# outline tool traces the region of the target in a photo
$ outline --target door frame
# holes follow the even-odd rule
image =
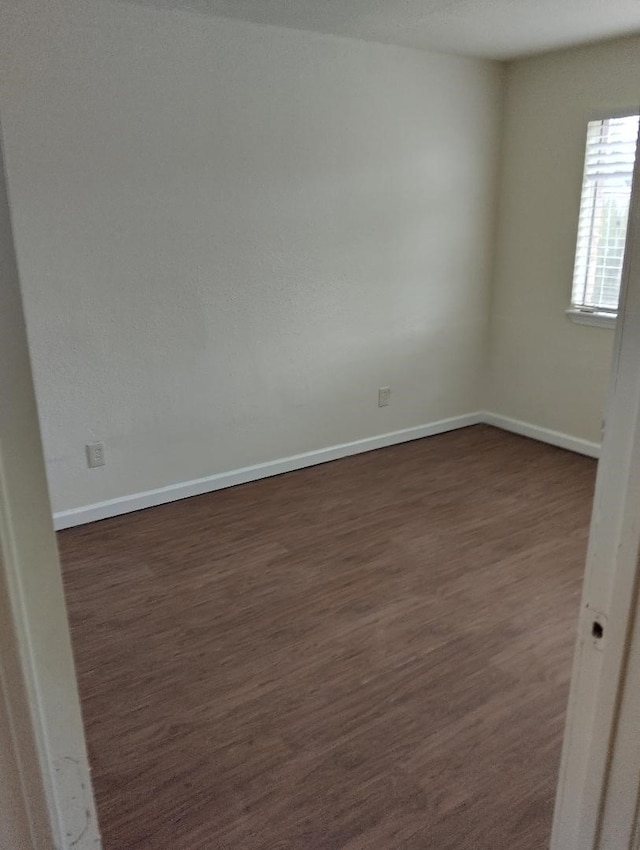
[[[101,846],[85,742],[59,563],[51,514],[12,235],[2,150],[0,146],[0,398],[0,599],[0,760],[0,785],[6,829],[12,829],[14,850],[95,850]],[[640,619],[636,621],[640,540],[640,160],[638,156],[613,369],[592,520],[552,838],[552,850],[630,850],[637,839],[640,743],[628,744],[635,706],[640,706],[640,675],[628,675],[630,660],[640,659]],[[603,627],[603,638],[592,636],[594,621]]]
[[[60,568],[52,520],[11,225],[3,152],[0,141],[0,609],[0,789],[2,813],[0,844],[19,850],[95,850],[101,846],[80,709]]]
[[[624,706],[629,712],[629,702],[640,705],[640,678],[629,674],[638,599],[638,555],[640,551],[640,138],[636,159],[616,337],[593,508],[575,651],[551,846],[552,850],[630,850],[633,845],[640,775],[639,746],[620,748]],[[622,791],[619,780],[624,775],[630,784]]]

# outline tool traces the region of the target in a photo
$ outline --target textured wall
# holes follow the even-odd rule
[[[503,73],[495,64],[101,0],[11,0],[3,5],[0,47],[5,65],[0,94],[18,253],[54,508],[64,509],[477,410],[481,372],[485,356],[494,179]],[[106,442],[107,467],[87,470],[83,445],[93,439]],[[377,387],[392,386],[392,405],[377,408]]]
[[[640,101],[640,37],[551,54],[514,63],[509,68],[506,103],[497,269],[492,309],[491,386],[487,406],[492,411],[589,440],[600,441],[601,422],[611,361],[614,330],[575,325],[564,316],[570,300],[587,122],[622,108],[638,108]]]

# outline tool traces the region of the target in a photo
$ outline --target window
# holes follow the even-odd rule
[[[633,174],[639,123],[639,115],[621,117],[592,121],[588,124],[583,181],[574,272],[570,317],[577,321],[592,324],[614,325],[617,313]]]

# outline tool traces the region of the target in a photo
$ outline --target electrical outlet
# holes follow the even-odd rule
[[[390,387],[381,387],[378,391],[378,406],[381,407],[388,406],[390,402],[390,397],[391,391]]]
[[[89,468],[95,468],[105,466],[105,454],[104,443],[100,442],[95,443],[87,444],[86,447],[87,464]]]

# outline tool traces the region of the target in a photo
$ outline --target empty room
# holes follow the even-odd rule
[[[10,212],[50,496],[97,816],[69,832],[62,847],[134,850],[538,850],[551,841],[596,475],[615,353],[640,113],[640,6],[633,0],[599,2],[407,0],[4,0],[0,14],[0,117]],[[591,638],[602,640],[604,618],[595,618]]]

